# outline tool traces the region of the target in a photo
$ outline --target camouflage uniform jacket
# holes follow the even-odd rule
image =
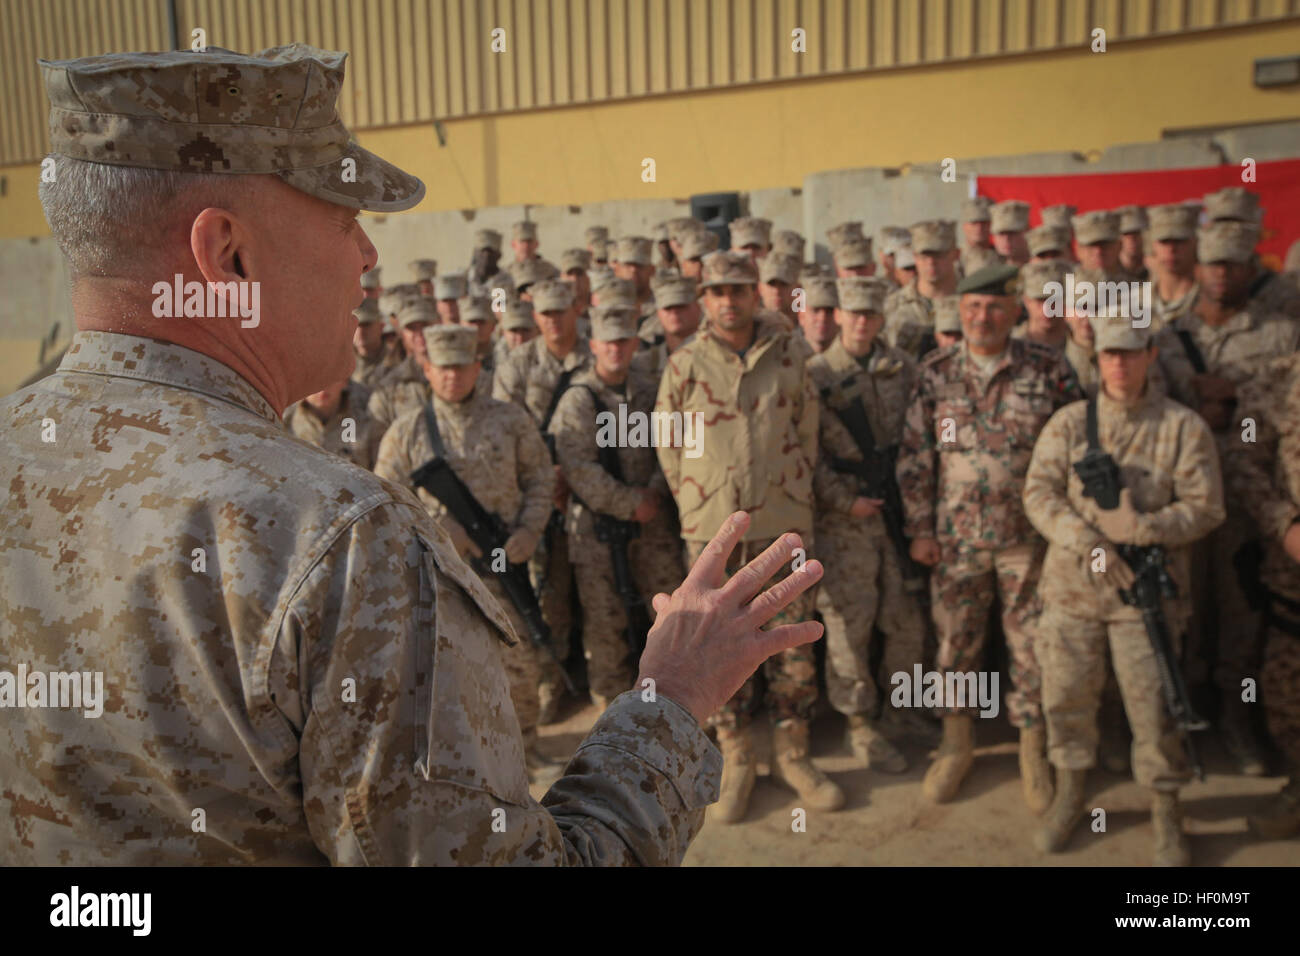
[[[338,455],[368,470],[373,468],[377,451],[383,431],[368,413],[369,388],[352,382],[342,392],[339,407],[329,420],[324,422],[303,402],[294,403],[286,412],[284,418],[286,426],[296,437]],[[352,421],[352,441],[347,441],[344,429],[348,421]]]
[[[594,536],[596,527],[590,509],[629,522],[641,500],[642,489],[652,488],[663,497],[656,517],[641,527],[642,536],[664,539],[676,538],[667,485],[650,442],[652,435],[649,418],[654,406],[658,382],[632,370],[621,392],[604,383],[591,368],[576,375],[559,403],[549,429],[555,440],[557,459],[574,494],[569,499],[565,528],[567,533]],[[623,482],[616,481],[598,462],[598,437],[619,443],[620,405],[625,405],[627,414],[640,413],[648,421],[636,447],[616,445]],[[595,390],[604,409],[613,415],[613,426],[597,426],[596,409],[587,387]],[[629,419],[628,435],[633,438],[633,421]]]
[[[385,388],[408,382],[425,382],[425,377],[416,355],[410,354],[386,372],[380,383],[379,388]]]
[[[1178,584],[1181,614],[1190,612],[1189,546],[1224,521],[1224,504],[1217,450],[1208,426],[1200,416],[1149,387],[1141,400],[1129,408],[1109,398],[1103,391],[1097,397],[1099,444],[1119,465],[1123,486],[1131,490],[1134,507],[1141,515],[1134,545],[1164,545],[1171,575]],[[1097,527],[1098,503],[1084,496],[1082,482],[1072,466],[1083,458],[1087,448],[1086,421],[1087,402],[1075,402],[1054,414],[1038,438],[1025,480],[1023,497],[1025,514],[1049,543],[1040,585],[1042,597],[1078,615],[1103,620],[1140,617],[1140,610],[1122,604],[1116,588],[1103,586],[1107,578],[1093,569],[1092,549],[1103,536]]]
[[[880,525],[881,518],[855,519],[848,516],[849,509],[860,494],[856,477],[837,472],[831,466],[832,458],[862,461],[860,449],[836,412],[860,397],[864,406],[876,446],[881,449],[898,443],[902,429],[903,417],[917,377],[917,365],[905,352],[888,346],[878,337],[873,344],[866,368],[844,348],[841,338],[837,337],[827,350],[809,360],[809,372],[823,404],[820,419],[820,452],[814,478],[814,485],[818,514],[833,512],[835,521]]]
[[[573,369],[574,374],[591,366],[591,357],[588,345],[579,338],[572,350],[560,361],[549,350],[541,335],[511,351],[506,362],[498,368],[494,376],[492,397],[501,401],[509,401],[526,409],[539,427],[545,418],[554,392],[562,373]]]
[[[1237,419],[1255,422],[1255,441],[1232,441],[1225,444],[1224,463],[1225,479],[1231,499],[1242,503],[1263,531],[1264,549],[1259,576],[1271,591],[1295,602],[1300,602],[1300,566],[1288,556],[1281,543],[1292,524],[1300,518],[1300,352],[1268,362],[1254,380],[1241,386]]]
[[[1261,313],[1283,315],[1292,320],[1300,319],[1300,289],[1294,275],[1262,269],[1252,284],[1250,291],[1250,302]]]
[[[384,376],[390,371],[393,366],[385,364],[385,357],[382,353],[372,358],[366,358],[358,354],[356,358],[356,366],[349,380],[364,385],[372,389],[380,385]]]
[[[989,373],[982,373],[969,356],[967,342],[933,352],[920,365],[918,383],[905,417],[897,473],[905,514],[904,530],[907,538],[935,538],[976,549],[1001,549],[1034,540],[1035,533],[1024,514],[1021,498],[1023,480],[1038,433],[1057,408],[1083,397],[1076,379],[1061,355],[1031,343],[1009,339],[1005,353]]]
[[[477,384],[473,393],[461,403],[448,403],[435,396],[431,399],[450,467],[486,510],[500,518],[511,531],[524,527],[540,537],[550,513],[555,480],[546,446],[527,413],[513,404],[490,399]],[[444,505],[423,488],[415,489],[409,475],[434,456],[421,406],[403,413],[384,434],[374,469],[379,476],[414,490],[426,510],[439,521],[448,516]]]
[[[922,340],[927,334],[933,335],[934,328],[933,305],[931,299],[920,293],[915,282],[891,292],[887,297],[883,307],[886,321],[884,329],[885,338],[890,345],[907,353],[914,358],[922,351]]]
[[[1153,280],[1152,325],[1152,331],[1157,332],[1191,310],[1199,295],[1199,285],[1194,282],[1185,294],[1175,299],[1167,300],[1160,298],[1158,283]]]
[[[755,322],[755,337],[743,357],[706,330],[672,353],[659,387],[655,412],[697,414],[702,426],[697,432],[702,454],[694,458],[683,455],[683,448],[660,446],[658,457],[677,505],[684,540],[708,540],[732,512],[744,509],[752,514],[746,540],[766,540],[789,531],[812,533],[812,475],[816,463],[819,405],[802,349],[776,319],[760,312]]]
[[[54,376],[0,400],[6,448],[0,478],[13,503],[0,514],[6,568],[0,576],[1,669],[101,672],[105,692],[101,717],[59,707],[7,709],[0,723],[0,858],[13,865],[648,863],[678,863],[718,791],[722,758],[689,713],[660,695],[658,705],[627,693],[611,704],[541,805],[530,799],[521,740],[502,661],[511,628],[498,604],[409,492],[287,435],[276,412],[250,384],[227,366],[189,349],[123,333],[79,332]],[[46,418],[57,426],[57,442],[42,442]],[[507,812],[504,832],[493,831],[497,808]],[[195,809],[204,810],[205,830],[194,830]]]
[[[640,314],[637,334],[642,343],[641,348],[646,349],[663,343],[665,336],[665,331],[657,312],[652,303],[649,303]]]
[[[476,390],[487,396],[492,396],[495,371],[498,364],[497,355],[492,342],[485,347],[480,348],[478,359],[480,363],[480,371],[475,385]]]
[[[630,369],[643,377],[653,381],[657,384],[667,366],[669,353],[666,341],[662,341],[652,346],[642,346],[632,358]]]
[[[415,408],[422,408],[432,395],[432,390],[425,379],[420,381],[407,381],[373,390],[368,403],[367,410],[381,436],[397,418]]]
[[[1200,404],[1192,383],[1196,372],[1177,333],[1186,330],[1198,349],[1209,374],[1223,377],[1239,387],[1254,377],[1266,362],[1294,352],[1300,344],[1300,324],[1279,315],[1261,313],[1249,305],[1218,327],[1207,325],[1194,310],[1185,313],[1157,334],[1155,341],[1159,349],[1158,358],[1172,397],[1195,410]],[[1227,435],[1231,436],[1236,433],[1229,427]]]

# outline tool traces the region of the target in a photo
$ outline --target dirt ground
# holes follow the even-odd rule
[[[848,806],[834,814],[807,813],[806,832],[792,832],[792,812],[798,805],[795,793],[765,777],[768,734],[754,733],[762,764],[746,820],[727,827],[708,820],[688,851],[684,864],[698,866],[975,865],[1148,866],[1153,850],[1147,793],[1132,781],[1098,769],[1090,773],[1088,807],[1105,809],[1105,833],[1081,824],[1065,852],[1045,857],[1033,849],[1031,838],[1036,820],[1024,806],[1018,777],[1016,732],[1002,718],[978,722],[977,759],[958,800],[944,806],[927,805],[919,789],[930,752],[922,745],[902,746],[912,767],[898,776],[859,769],[844,740],[844,718],[828,713],[814,722],[813,751],[817,764],[848,792]],[[1261,843],[1248,832],[1245,818],[1283,785],[1279,777],[1249,778],[1229,773],[1229,762],[1212,734],[1197,735],[1207,773],[1205,782],[1193,782],[1182,793],[1195,866],[1300,866],[1300,839]],[[568,756],[595,723],[596,708],[570,703],[560,722],[542,728],[542,749],[554,757]],[[769,726],[761,714],[754,723],[756,732]],[[541,798],[545,788],[533,787],[534,796]]]

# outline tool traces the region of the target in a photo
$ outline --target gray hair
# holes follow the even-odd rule
[[[73,277],[130,275],[133,264],[155,257],[151,254],[163,249],[172,231],[184,226],[188,239],[188,225],[201,210],[210,206],[226,207],[249,190],[248,177],[168,171],[106,164],[53,155],[53,181],[40,182],[39,195],[51,231],[69,264]]]

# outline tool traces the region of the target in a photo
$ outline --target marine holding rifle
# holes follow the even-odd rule
[[[592,700],[602,712],[617,695],[631,688],[653,614],[651,603],[655,593],[673,593],[685,576],[666,482],[649,439],[648,417],[654,406],[658,382],[654,377],[630,366],[639,346],[636,308],[615,306],[593,308],[590,347],[594,365],[575,374],[558,403],[550,425],[557,457],[570,490],[565,526],[583,613],[583,643]],[[612,415],[613,420],[647,418],[646,441],[619,441],[618,427],[606,424]]]
[[[890,286],[882,279],[855,276],[840,279],[830,291],[836,297],[839,334],[829,347],[809,361],[808,368],[823,404],[820,420],[820,451],[814,481],[817,508],[815,537],[827,571],[816,600],[827,634],[827,690],[831,706],[847,716],[849,744],[856,758],[873,770],[897,773],[908,769],[905,757],[888,738],[920,717],[881,704],[881,689],[889,687],[889,674],[910,673],[922,657],[923,617],[917,598],[928,583],[924,572],[909,559],[894,469],[903,414],[916,379],[916,364],[906,352],[887,345],[880,334],[885,324],[884,302]],[[880,676],[871,672],[873,634],[878,630],[884,641]]]
[[[509,618],[519,640],[503,654],[513,702],[523,736],[526,762],[530,772],[551,770],[551,762],[537,750],[539,651],[529,637],[531,627],[504,587],[504,575],[529,560],[540,539],[550,513],[555,481],[547,448],[527,412],[511,403],[494,400],[476,386],[480,372],[474,328],[462,325],[430,325],[423,330],[428,351],[423,370],[433,392],[429,405],[399,415],[380,443],[374,474],[415,491],[423,505],[448,533],[461,556],[473,565]],[[474,501],[504,526],[504,536],[495,555],[471,534],[470,517],[455,514],[430,488],[446,493],[438,486],[420,487],[411,476],[434,459],[443,459]],[[432,431],[425,414],[433,413]]]
[[[1056,795],[1034,840],[1040,851],[1059,852],[1084,814],[1085,776],[1096,761],[1098,738],[1097,713],[1110,657],[1133,733],[1133,770],[1137,783],[1151,790],[1156,865],[1185,865],[1191,860],[1176,794],[1190,774],[1178,727],[1204,726],[1190,711],[1178,664],[1179,643],[1191,616],[1190,546],[1223,522],[1225,513],[1218,455],[1212,431],[1198,414],[1148,386],[1148,373],[1157,356],[1148,328],[1134,328],[1131,319],[1113,316],[1093,319],[1100,383],[1097,398],[1071,404],[1053,415],[1036,443],[1024,486],[1024,513],[1049,542],[1040,587],[1044,608],[1039,627],[1038,659],[1042,669],[1042,707],[1048,730],[1049,759],[1057,770]],[[1167,576],[1163,595],[1146,585]]]

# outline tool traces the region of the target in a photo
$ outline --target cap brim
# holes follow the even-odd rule
[[[421,180],[354,143],[349,142],[342,157],[324,165],[280,172],[276,174],[287,183],[302,192],[345,207],[377,212],[393,212],[407,210],[417,205],[424,198],[426,187]],[[345,161],[350,159],[356,164],[349,169],[348,181],[343,180]]]

